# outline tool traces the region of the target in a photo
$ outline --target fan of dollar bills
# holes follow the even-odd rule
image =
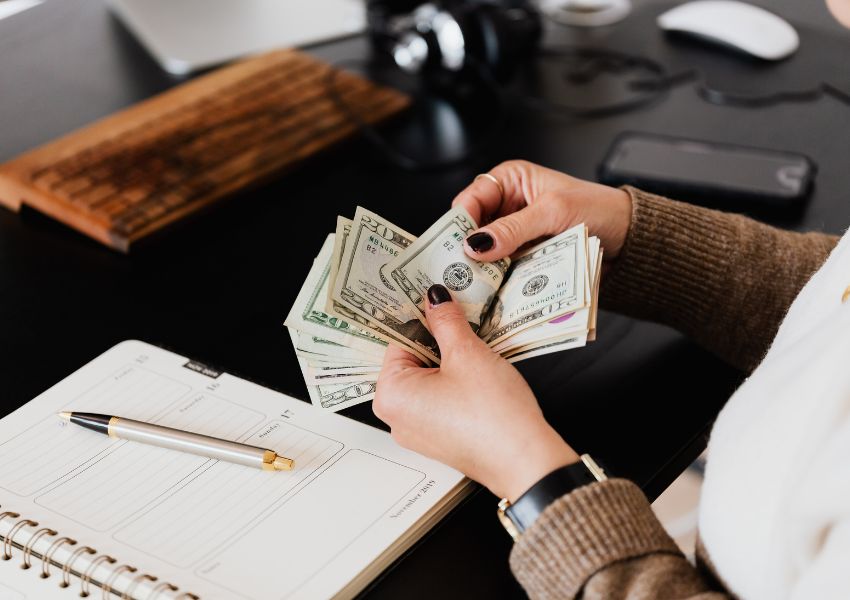
[[[426,366],[440,363],[440,349],[429,331],[424,313],[427,289],[436,282],[445,285],[462,308],[472,329],[494,350],[511,362],[582,346],[595,338],[597,303],[602,256],[599,239],[588,235],[583,223],[516,254],[512,258],[486,264],[467,257],[463,249],[463,240],[477,225],[462,207],[454,207],[418,238],[360,206],[351,220],[338,216],[336,232],[327,237],[285,322],[313,403],[333,412],[373,399],[384,352],[388,343],[399,345],[419,357]]]

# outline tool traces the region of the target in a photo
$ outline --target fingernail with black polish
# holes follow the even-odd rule
[[[446,287],[440,284],[436,284],[429,287],[427,294],[429,302],[432,306],[436,306],[445,302],[453,300],[450,293]]]
[[[492,236],[485,232],[477,232],[468,237],[467,241],[470,247],[477,253],[485,252],[491,249],[494,244],[494,240]]]

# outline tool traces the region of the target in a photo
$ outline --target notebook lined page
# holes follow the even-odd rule
[[[45,414],[39,421],[0,445],[0,487],[20,495],[28,496],[71,474],[115,447],[115,442],[107,437],[94,435],[77,427],[65,430],[55,414]],[[134,365],[123,365],[116,371],[67,402],[67,409],[108,414],[118,414],[130,418],[147,418],[154,422],[182,396],[188,394],[191,388],[183,383]]]
[[[199,575],[224,587],[241,576],[251,577],[260,598],[286,597],[299,591],[305,598],[316,597],[312,587],[322,583],[314,581],[340,554],[339,539],[354,540],[363,535],[397,502],[424,481],[425,473],[359,450],[350,450],[332,468],[302,493],[295,493],[283,510],[275,511],[243,537],[225,548],[199,570]],[[301,540],[299,544],[283,545],[268,553],[252,553],[251,549],[263,546],[268,531],[277,531],[279,535]],[[263,577],[265,573],[273,572],[278,565],[286,565],[286,577],[282,579]],[[344,519],[333,519],[340,511],[349,516]]]
[[[449,468],[398,447],[386,433],[191,361],[141,342],[124,341],[0,422],[0,508],[40,524],[15,529],[13,560],[0,561],[0,594],[31,599],[74,597],[82,590],[78,575],[86,572],[93,582],[109,582],[115,595],[136,585],[135,597],[148,598],[158,585],[173,584],[178,590],[164,589],[159,598],[175,598],[189,592],[203,598],[299,598],[352,597],[374,574],[362,576],[397,544],[406,542],[428,513],[462,488],[463,476]],[[62,410],[107,413],[225,438],[273,450],[296,461],[293,471],[270,472],[105,436],[58,420],[55,413]],[[21,550],[41,526],[57,530],[57,536],[42,535],[31,545],[35,556],[43,555],[62,536],[78,540],[78,545],[59,544],[51,555],[58,564],[73,560],[72,588],[60,588],[61,570],[54,566],[51,578],[39,579],[39,569],[20,570]],[[0,519],[0,537],[12,531],[17,518]],[[292,565],[298,575],[281,572],[280,564]],[[84,544],[94,550],[94,554],[79,551]]]
[[[110,530],[164,494],[182,486],[206,466],[216,462],[207,458],[163,449],[134,442],[106,439],[111,442],[109,450],[50,490],[36,497],[37,503],[82,523],[95,523],[94,528],[100,531]],[[266,416],[206,393],[194,393],[176,403],[158,419],[152,419],[158,424],[242,442],[249,428],[254,428],[260,425]],[[67,435],[75,438],[81,433],[89,437],[95,437],[89,432],[67,422],[54,437],[60,440]]]
[[[343,447],[342,443],[278,421],[270,425],[274,430],[260,439],[259,434],[268,431],[268,426],[245,442],[254,445],[271,445],[284,455],[295,460],[296,470],[276,473],[271,478],[266,471],[220,462],[197,474],[183,487],[124,527],[118,530],[115,537],[129,545],[157,556],[181,568],[189,567],[209,552],[219,550],[226,540],[246,527],[270,507],[284,499],[288,493],[328,462]],[[216,527],[204,527],[208,523],[215,523]]]

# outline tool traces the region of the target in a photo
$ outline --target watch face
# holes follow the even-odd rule
[[[606,481],[608,478],[605,472],[588,453],[580,456],[582,463],[583,463],[596,481]]]
[[[505,498],[503,498],[498,505],[497,515],[502,525],[515,542],[519,538],[520,532],[517,526],[509,516],[506,511],[511,507],[510,501]]]

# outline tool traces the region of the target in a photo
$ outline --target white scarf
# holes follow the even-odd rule
[[[764,361],[735,393],[719,415],[712,432],[700,507],[699,532],[719,576],[733,593],[747,600],[825,600],[850,598],[850,299],[842,304],[842,294],[850,283],[850,234],[845,234],[831,256],[795,299]]]

